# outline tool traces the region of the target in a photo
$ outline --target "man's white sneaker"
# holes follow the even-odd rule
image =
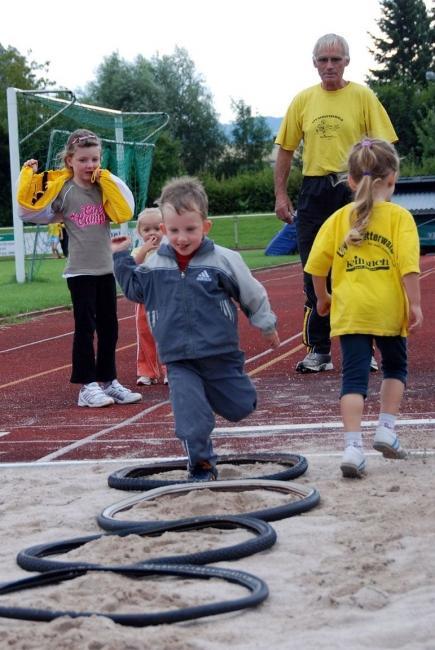
[[[376,430],[373,445],[374,449],[382,453],[385,458],[396,459],[403,459],[407,457],[407,452],[401,447],[399,439],[394,431],[384,426],[378,426]]]
[[[298,362],[296,366],[296,371],[302,373],[312,373],[333,370],[333,365],[331,361],[331,355],[313,352],[309,352],[302,361]]]
[[[379,369],[379,367],[376,359],[374,355],[372,355],[370,365],[370,372],[377,372]]]
[[[363,452],[360,448],[350,445],[345,448],[340,468],[344,477],[349,478],[361,478],[365,471],[366,467],[366,460]]]
[[[105,393],[101,387],[97,382],[92,382],[82,387],[79,393],[78,406],[96,408],[103,407],[114,404],[114,399]]]

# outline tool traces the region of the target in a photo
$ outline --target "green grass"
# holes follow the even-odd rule
[[[268,268],[282,265],[284,264],[295,263],[300,261],[299,255],[268,256],[265,256],[263,250],[254,250],[250,251],[239,251],[241,255],[250,269],[257,269]]]
[[[12,321],[14,316],[49,308],[72,304],[66,281],[62,276],[65,260],[61,259],[45,258],[37,269],[33,281],[20,284],[15,281],[15,263],[13,259],[0,257],[0,317]],[[215,242],[226,247],[238,250],[250,269],[256,269],[277,266],[300,260],[298,256],[264,256],[264,248],[277,231],[281,229],[282,224],[278,219],[264,215],[249,217],[242,217],[231,219],[213,219],[213,226],[210,235]]]
[[[210,237],[223,246],[233,249],[240,250],[263,249],[272,238],[282,227],[283,223],[277,219],[275,215],[269,214],[257,214],[259,215],[239,216],[235,216],[232,218],[211,218],[213,225],[210,233]]]
[[[0,292],[1,296],[0,311],[0,317],[12,316],[57,306],[70,304],[70,297],[66,282],[62,275],[66,260],[50,259],[44,259],[34,281],[17,284],[15,276],[15,260],[8,258],[0,258]]]

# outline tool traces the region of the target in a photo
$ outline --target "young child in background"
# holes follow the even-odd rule
[[[340,337],[342,360],[342,384],[340,405],[345,434],[345,448],[340,469],[345,477],[360,477],[366,467],[362,441],[361,422],[368,385],[373,338],[381,354],[383,378],[380,395],[380,414],[372,446],[387,458],[401,459],[406,456],[395,431],[395,423],[403,395],[407,377],[407,334],[416,330],[421,326],[423,319],[420,303],[419,276],[419,238],[414,219],[406,209],[390,202],[399,170],[399,158],[393,145],[378,139],[365,139],[353,147],[348,162],[348,182],[355,195],[355,201],[334,213],[320,229],[304,269],[312,275],[317,299],[317,309],[320,316],[331,312],[331,335]],[[332,296],[327,292],[326,277],[332,269]]]
[[[166,370],[159,360],[155,341],[151,332],[144,303],[136,303],[135,308],[137,339],[137,384],[147,386],[155,384],[160,380],[167,384]],[[132,255],[137,264],[141,264],[157,250],[163,235],[161,228],[162,218],[161,210],[157,207],[144,209],[138,216],[137,225],[137,233],[142,240],[143,245],[133,250]]]
[[[212,224],[208,217],[208,199],[202,184],[195,178],[185,177],[168,182],[163,189],[159,202],[163,217],[162,230],[168,240],[140,267],[128,252],[129,238],[121,237],[112,239],[116,277],[125,295],[134,302],[144,302],[152,316],[150,325],[158,344],[159,354],[167,369],[177,437],[183,442],[188,456],[188,478],[197,482],[217,479],[216,458],[210,436],[215,424],[215,413],[235,423],[252,413],[256,407],[256,390],[244,369],[244,355],[239,346],[236,301],[253,326],[261,330],[268,344],[273,348],[279,345],[275,316],[271,309],[265,289],[253,276],[238,253],[215,244],[207,236]]]
[[[116,216],[117,211],[126,210],[132,214],[133,197],[127,186],[118,178],[106,170],[101,170],[101,141],[93,132],[79,128],[70,135],[61,156],[66,169],[47,173],[52,175],[53,181],[46,191],[52,192],[54,182],[60,186],[49,206],[38,198],[42,205],[41,209],[51,214],[51,220],[63,221],[69,237],[69,255],[64,273],[72,299],[75,327],[73,342],[71,383],[82,384],[77,404],[82,407],[101,407],[113,404],[130,404],[141,400],[141,394],[133,392],[120,384],[116,377],[115,351],[118,335],[117,300],[111,248],[110,224],[107,211]],[[39,185],[42,174],[36,175],[38,162],[32,159],[25,162],[19,179],[18,202],[22,206],[27,204],[27,210],[21,208],[24,215],[31,209],[31,202],[23,200],[27,193]],[[97,333],[97,351],[95,356],[93,340]]]
[[[54,258],[61,258],[61,255],[58,249],[59,244],[62,237],[62,231],[63,229],[61,223],[52,223],[47,226],[49,238],[52,253]]]

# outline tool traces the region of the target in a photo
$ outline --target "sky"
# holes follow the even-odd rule
[[[28,59],[41,63],[50,60],[49,77],[63,87],[76,91],[95,79],[97,69],[105,57],[116,51],[123,59],[133,62],[138,54],[148,59],[155,55],[171,55],[177,45],[186,49],[204,83],[212,94],[214,106],[222,123],[231,122],[234,118],[230,100],[242,100],[251,107],[254,114],[277,117],[283,116],[292,97],[300,90],[318,82],[318,75],[312,64],[312,48],[317,39],[325,33],[334,32],[345,37],[350,47],[350,63],[346,71],[345,79],[363,83],[370,67],[375,65],[368,49],[373,43],[368,33],[379,34],[377,23],[381,13],[379,0],[261,0],[220,0],[216,3],[205,0],[107,0],[100,2],[81,0],[65,3],[35,4],[34,0],[22,0],[9,3],[0,20],[0,44],[4,47],[12,46]]]

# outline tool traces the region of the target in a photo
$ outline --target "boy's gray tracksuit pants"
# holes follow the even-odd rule
[[[257,397],[255,387],[244,370],[244,354],[240,350],[225,354],[197,359],[177,361],[166,363],[170,390],[170,398],[174,415],[176,436],[182,441],[185,446],[189,460],[189,466],[194,467],[200,460],[206,460],[216,465],[216,457],[210,437],[215,425],[215,413],[232,422],[238,422],[254,411],[256,407]]]

